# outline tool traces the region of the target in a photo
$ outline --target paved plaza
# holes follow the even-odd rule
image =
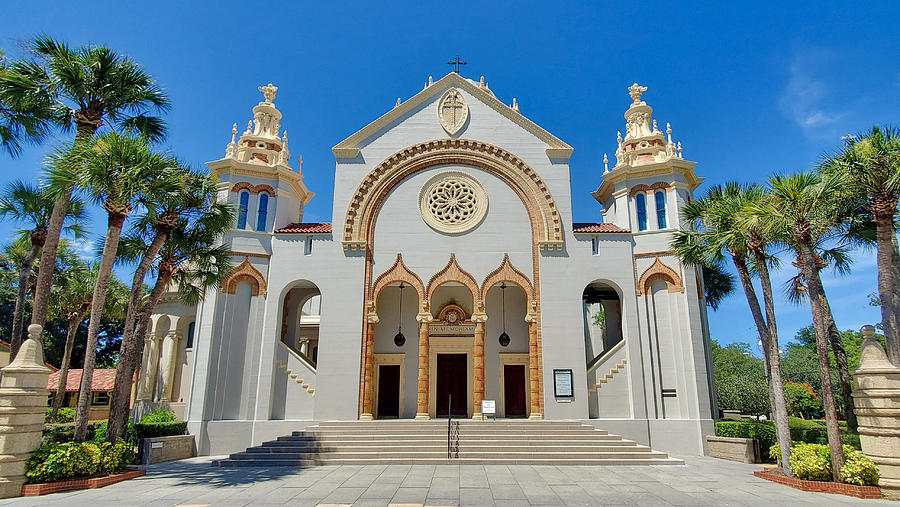
[[[0,505],[166,506],[323,505],[385,506],[390,505],[694,505],[859,505],[894,504],[888,501],[862,500],[838,495],[804,492],[754,477],[751,472],[760,467],[710,458],[685,458],[686,466],[571,466],[495,465],[356,465],[324,466],[305,469],[216,468],[209,465],[210,458],[205,457],[150,466],[147,476],[98,489],[0,501]]]

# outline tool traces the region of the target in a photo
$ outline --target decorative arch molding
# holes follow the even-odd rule
[[[654,261],[643,273],[639,278],[637,290],[639,295],[649,294],[652,283],[658,280],[665,281],[670,293],[683,291],[683,284],[681,278],[675,270],[660,261],[660,257],[655,257]]]
[[[659,181],[661,182],[656,182],[651,185],[650,185],[649,189],[652,190],[663,190],[668,191],[673,189],[672,185],[669,183],[663,182]]]
[[[252,194],[257,194],[261,192],[266,192],[271,195],[275,195],[275,190],[271,185],[265,184],[252,185],[251,183],[244,181],[237,182],[231,187],[231,192],[239,192],[245,190],[249,191]]]
[[[471,274],[461,268],[456,261],[455,254],[451,253],[450,258],[446,266],[432,276],[427,285],[426,293],[428,302],[430,302],[437,287],[449,282],[456,282],[465,286],[470,292],[473,298],[473,303],[476,309],[481,305],[480,292],[477,282]]]
[[[342,233],[343,249],[364,249],[372,244],[375,221],[382,203],[391,190],[410,175],[437,165],[454,164],[476,167],[492,174],[507,183],[518,195],[527,209],[532,227],[533,240],[540,249],[562,249],[563,241],[562,225],[557,205],[547,185],[531,167],[509,152],[491,144],[467,139],[439,139],[425,142],[405,148],[388,157],[367,174],[357,188],[348,206]]]
[[[534,299],[533,287],[530,281],[526,275],[513,266],[509,258],[508,254],[505,253],[501,264],[486,276],[482,283],[481,287],[480,296],[482,301],[486,301],[487,297],[487,293],[495,284],[503,282],[508,282],[514,284],[522,289],[530,301]]]
[[[426,301],[426,294],[425,287],[421,279],[404,264],[402,258],[402,254],[398,253],[395,261],[392,266],[377,277],[373,285],[372,296],[372,301],[376,301],[382,289],[395,282],[402,282],[414,288],[417,293],[420,307],[424,305]]]
[[[231,294],[235,293],[238,283],[247,282],[251,285],[251,294],[254,296],[265,295],[267,291],[267,287],[265,279],[261,273],[255,268],[251,264],[246,256],[243,261],[235,267],[230,276],[222,286],[222,292]]]

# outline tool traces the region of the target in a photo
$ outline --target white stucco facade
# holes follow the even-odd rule
[[[710,387],[708,337],[702,283],[695,269],[681,265],[668,244],[679,223],[678,209],[700,182],[669,133],[659,132],[637,85],[632,86],[626,133],[593,196],[603,205],[603,223],[573,223],[568,159],[573,149],[503,103],[483,84],[450,73],[333,148],[336,160],[332,223],[303,223],[303,206],[314,196],[292,163],[274,103],[275,86],[261,87],[266,99],[254,107],[254,121],[240,137],[235,134],[223,157],[208,164],[220,182],[219,198],[239,207],[238,223],[224,238],[236,267],[228,283],[191,309],[171,300],[158,308],[144,354],[139,397],[148,402],[174,405],[187,420],[203,455],[232,452],[319,421],[379,418],[432,418],[444,415],[447,393],[458,393],[453,417],[480,418],[482,400],[495,400],[498,417],[581,420],[673,454],[703,454],[704,435],[712,432],[713,402]],[[177,336],[159,347],[160,334]],[[434,183],[444,184],[440,192],[429,190]]]

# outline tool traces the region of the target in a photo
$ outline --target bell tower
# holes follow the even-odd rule
[[[692,171],[697,162],[683,160],[681,143],[673,142],[671,125],[667,123],[665,133],[658,128],[657,121],[652,118],[653,109],[642,99],[642,95],[648,88],[635,83],[627,88],[632,102],[624,114],[626,122],[624,139],[618,131],[614,166],[610,169],[605,154],[602,184],[592,194],[604,207],[603,213],[604,221],[637,232],[677,229],[679,225],[678,210],[702,180]]]

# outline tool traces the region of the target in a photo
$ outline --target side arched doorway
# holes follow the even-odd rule
[[[631,413],[627,405],[628,401],[628,376],[624,372],[627,367],[627,353],[623,333],[623,319],[621,299],[618,288],[609,281],[595,280],[587,285],[582,294],[583,323],[588,390],[589,417],[594,418],[605,417],[624,417]]]

